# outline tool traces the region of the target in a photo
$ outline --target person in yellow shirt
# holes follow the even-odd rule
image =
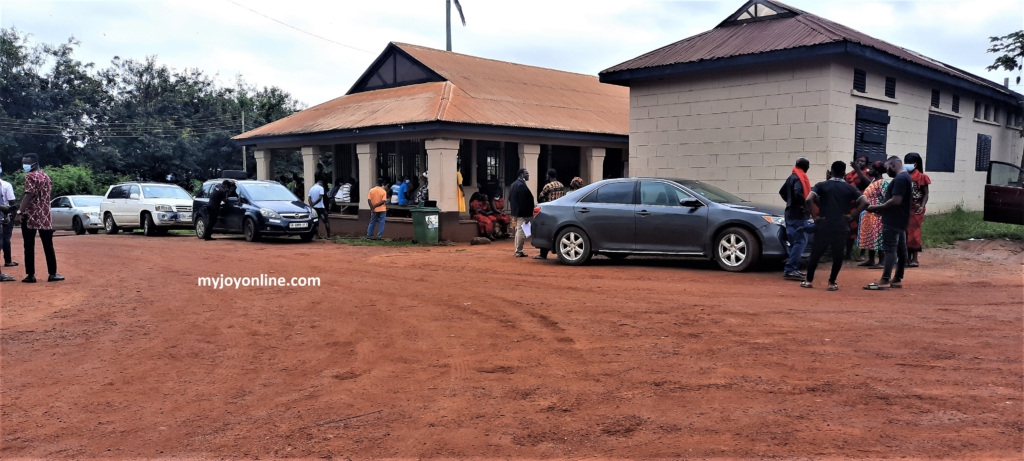
[[[387,193],[383,186],[386,184],[386,180],[379,178],[377,187],[372,188],[368,193],[368,204],[371,211],[371,215],[366,237],[371,240],[375,225],[378,229],[377,239],[381,239],[384,234],[386,213]]]
[[[457,174],[457,188],[458,208],[458,212],[462,213],[467,211],[467,204],[465,198],[464,192],[462,187],[463,181],[463,176],[460,170]]]

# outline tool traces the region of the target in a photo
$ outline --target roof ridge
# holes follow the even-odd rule
[[[438,120],[443,120],[447,114],[447,112],[453,92],[452,90],[454,85],[449,81],[445,81],[441,94],[438,110],[435,118]]]
[[[400,47],[411,47],[434,52],[444,53],[448,53],[464,57],[499,63],[507,64],[520,67],[532,68],[542,70],[595,78],[599,78],[593,75],[556,69],[545,67],[525,64],[477,56],[449,51],[418,45],[399,42],[390,42],[394,45]],[[421,63],[435,71],[432,67],[421,61]]]

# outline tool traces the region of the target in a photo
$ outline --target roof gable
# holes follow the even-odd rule
[[[364,73],[360,77],[352,87],[347,94],[353,94],[368,91],[432,82],[442,82],[446,79],[411,56],[392,42],[385,49]]]
[[[753,22],[763,20],[781,19],[791,17],[801,13],[801,11],[781,4],[767,0],[750,0],[724,21],[717,27]]]

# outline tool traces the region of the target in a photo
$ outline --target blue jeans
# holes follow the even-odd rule
[[[882,234],[882,245],[885,255],[885,260],[883,273],[881,279],[885,281],[893,280],[898,281],[902,281],[908,257],[907,240],[906,230],[894,227],[883,225]],[[894,265],[896,269],[894,276],[890,279]]]
[[[795,220],[785,219],[787,240],[790,242],[789,255],[784,269],[784,273],[798,272],[800,265],[802,256],[807,246],[807,234],[801,231],[807,224],[807,220]]]
[[[371,212],[370,220],[367,232],[366,238],[371,238],[374,230],[375,225],[379,223],[378,230],[378,238],[382,238],[384,233],[385,225],[386,211],[382,212]]]

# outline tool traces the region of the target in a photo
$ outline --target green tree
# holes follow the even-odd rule
[[[1022,30],[1002,36],[989,37],[991,45],[987,52],[998,54],[993,64],[987,67],[987,70],[992,71],[1001,70],[1021,72],[1024,68],[1024,30]],[[1021,168],[1024,169],[1024,152],[1022,152],[1021,163]],[[1024,139],[1024,127],[1019,132],[1020,136]],[[1019,75],[1015,81],[1019,84],[1021,80]]]

